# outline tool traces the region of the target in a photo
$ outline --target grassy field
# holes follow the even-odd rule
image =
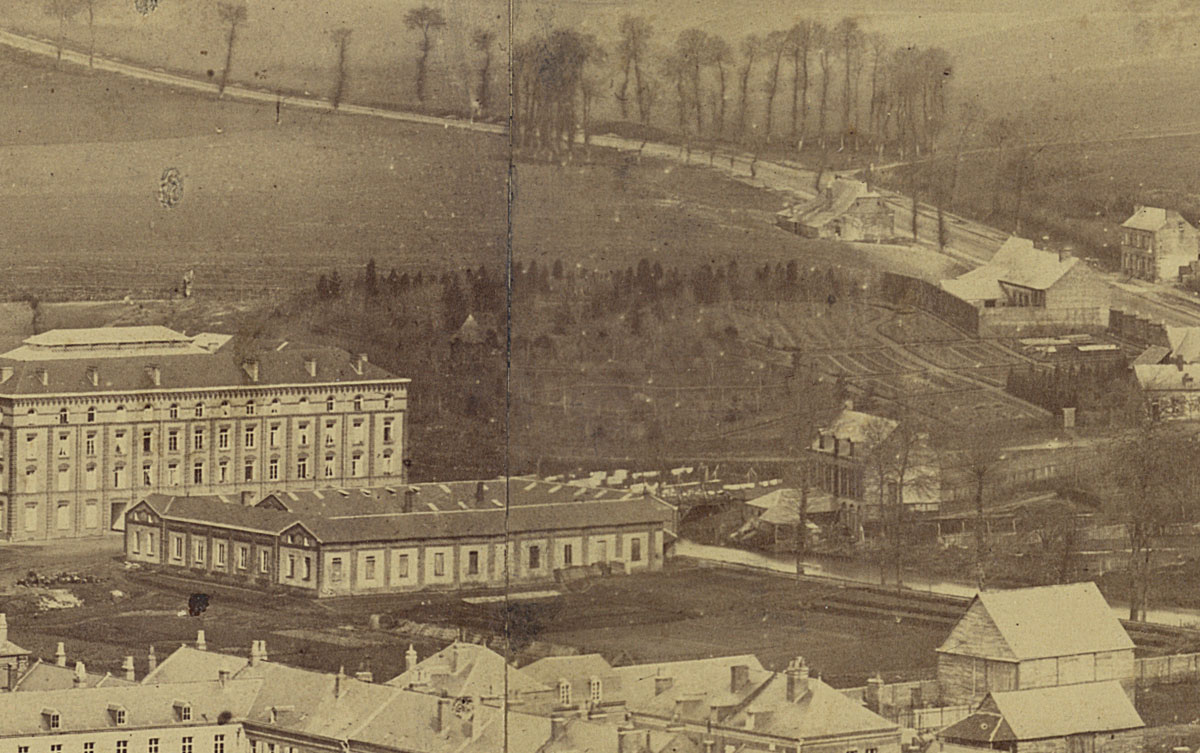
[[[125,655],[134,654],[141,675],[148,646],[153,642],[160,659],[203,627],[211,650],[245,651],[252,639],[266,637],[272,659],[330,671],[343,664],[351,672],[367,661],[377,678],[385,680],[399,673],[410,637],[366,629],[370,614],[492,633],[503,624],[494,607],[469,605],[453,595],[435,593],[343,599],[331,604],[298,598],[262,596],[250,591],[212,590],[199,583],[148,581],[138,573],[125,571],[117,560],[115,539],[105,541],[44,548],[0,548],[0,610],[8,613],[11,639],[41,656],[50,658],[58,641],[65,642],[70,661],[83,660],[92,671],[116,671]],[[790,658],[800,654],[831,684],[853,687],[878,670],[891,677],[925,672],[936,663],[933,650],[944,637],[945,630],[886,619],[827,614],[807,605],[820,598],[826,587],[774,576],[682,567],[655,573],[588,581],[574,586],[555,599],[530,602],[524,637],[603,653],[611,662],[624,663],[754,653],[770,669],[783,669]],[[102,576],[102,583],[68,587],[85,601],[79,608],[38,613],[30,589],[11,586],[14,579],[32,568],[43,573],[74,570]],[[194,590],[210,593],[209,608],[199,617],[186,616],[187,599]],[[441,647],[436,642],[415,641],[422,657]],[[115,588],[125,595],[115,600],[109,593]]]

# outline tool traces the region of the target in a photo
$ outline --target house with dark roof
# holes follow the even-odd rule
[[[1080,753],[1138,753],[1144,749],[1144,723],[1125,690],[1116,681],[1109,681],[1021,690],[990,692],[971,715],[938,733],[942,753],[1004,750],[1013,753]]]
[[[269,342],[212,333],[186,335],[160,326],[52,330],[27,338],[21,346],[0,355],[0,474],[0,540],[31,540],[103,535],[123,527],[125,511],[148,492],[237,496],[245,491],[260,497],[271,490],[404,484],[407,383],[359,355],[328,347],[286,342]]]
[[[882,195],[869,189],[866,183],[854,179],[835,178],[824,190],[811,200],[778,213],[777,225],[803,237],[851,241],[884,241],[895,237],[895,217]]]
[[[508,584],[553,581],[563,572],[584,568],[600,573],[661,569],[673,537],[674,507],[650,495],[520,479],[357,489],[334,489],[271,494],[256,504],[244,504],[219,496],[171,496],[151,493],[126,514],[125,553],[127,560],[204,578],[267,588],[285,588],[320,597],[426,589],[490,589]]]
[[[977,704],[986,694],[1061,686],[1115,682],[1132,695],[1134,687],[1134,644],[1094,583],[1088,582],[979,593],[938,650],[938,679],[945,704]]]
[[[15,686],[20,676],[28,669],[30,652],[12,642],[8,639],[8,627],[6,614],[0,612],[0,688],[11,689]]]
[[[1197,261],[1200,248],[1197,229],[1174,210],[1139,205],[1132,216],[1120,226],[1121,267],[1124,273],[1129,276],[1153,282],[1171,282],[1180,280],[1181,268],[1186,268]]]
[[[1109,305],[1108,290],[1092,269],[1076,257],[1035,248],[1032,240],[1012,236],[1006,241],[989,262],[954,278],[940,281],[940,286],[944,291],[976,307],[979,312],[980,334],[1007,332],[1013,333],[1104,328],[1108,325]]]

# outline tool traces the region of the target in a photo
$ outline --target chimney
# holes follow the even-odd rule
[[[310,356],[304,358],[304,366],[307,373],[310,377],[316,377],[317,373],[317,360]]]
[[[244,370],[252,382],[258,382],[259,376],[259,363],[257,359],[252,358],[248,358],[243,361],[242,366]]]
[[[673,685],[673,679],[672,677],[661,674],[661,668],[660,668],[654,679],[655,696],[660,695],[670,689]]]
[[[353,369],[356,374],[361,376],[368,361],[368,356],[364,353],[359,353],[354,356],[351,363]]]
[[[650,753],[649,740],[649,730],[630,727],[622,727],[618,729],[618,749],[619,753]]]
[[[800,700],[809,691],[809,670],[802,657],[797,657],[790,661],[785,673],[786,677],[786,699],[790,703]]]
[[[475,502],[477,506],[482,506],[484,502],[485,488],[483,481],[477,481],[475,488]]]
[[[146,373],[153,385],[154,386],[161,386],[161,369],[157,366],[148,366],[146,369]]]
[[[882,678],[878,674],[868,679],[866,689],[864,700],[866,708],[878,714],[881,706],[881,699],[884,682]]]
[[[148,653],[148,673],[152,672],[156,669],[157,665],[157,659],[153,645],[150,645]]]
[[[36,371],[37,376],[41,385],[44,386],[48,386],[48,370],[43,368]]]
[[[703,743],[704,753],[714,753],[715,740],[708,738],[704,738]]]
[[[258,641],[260,653],[261,661],[268,661],[268,656],[267,645],[265,639],[263,639]]]
[[[55,653],[55,664],[60,667],[67,667],[67,660],[65,650],[65,644],[62,642],[58,642]]]
[[[339,669],[334,679],[334,693],[335,699],[340,699],[345,691],[345,685],[346,677],[344,671],[344,666],[339,666]]]
[[[8,627],[5,613],[0,613],[0,643],[5,643],[8,639]]]
[[[133,656],[125,656],[122,667],[124,679],[130,682],[135,682],[135,668]]]
[[[256,666],[261,662],[262,658],[259,641],[254,639],[251,644],[249,658],[249,666]]]
[[[230,680],[231,674],[230,670],[226,669],[220,669],[218,672],[218,680],[221,688],[225,688]]]
[[[551,716],[551,740],[556,741],[561,740],[565,735],[567,723],[567,719],[563,716],[559,715]],[[621,752],[624,753],[623,747]]]
[[[98,367],[92,366],[87,368],[87,377],[89,382],[93,387],[98,386]]]
[[[414,512],[415,498],[418,492],[418,489],[414,487],[410,487],[405,490],[404,494],[403,513],[410,513]]]
[[[451,699],[440,697],[437,700],[437,706],[436,715],[434,721],[434,731],[440,733],[444,730],[449,721],[448,714],[448,707]]]
[[[75,662],[74,675],[74,687],[85,687],[87,678],[86,668],[84,663],[80,661]]]
[[[248,490],[243,490],[240,495],[241,505],[248,507],[254,506],[255,502],[255,492]]]
[[[418,655],[413,645],[411,643],[404,656],[405,662],[404,666],[406,672],[411,671],[415,668],[418,662]]]
[[[195,648],[200,651],[207,651],[205,632],[202,628],[197,631],[196,643]]]
[[[17,664],[9,664],[7,667],[7,683],[6,688],[10,690],[14,689],[17,685],[19,681],[20,670]]]
[[[731,673],[730,691],[735,694],[740,692],[749,685],[749,665],[735,665],[730,667]]]
[[[0,383],[6,382],[12,378],[14,371],[13,366],[0,366]]]

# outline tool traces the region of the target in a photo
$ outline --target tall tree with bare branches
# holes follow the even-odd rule
[[[625,14],[619,21],[618,30],[620,37],[617,48],[617,55],[622,72],[622,79],[615,96],[618,102],[622,119],[627,118],[629,113],[629,86],[632,81],[634,87],[633,98],[637,108],[639,121],[648,124],[648,106],[646,100],[646,91],[648,84],[643,78],[643,67],[649,51],[653,28],[644,17]]]
[[[337,49],[337,58],[335,74],[335,84],[331,102],[333,109],[339,109],[344,94],[347,76],[347,50],[352,32],[349,28],[341,27],[331,31],[331,36]]]
[[[802,20],[788,30],[788,48],[792,61],[792,101],[790,142],[800,148],[805,137],[808,105],[809,75],[809,58],[813,40],[819,25],[809,20]]]
[[[429,5],[423,5],[419,7],[410,9],[404,16],[405,27],[410,30],[416,30],[421,32],[415,86],[418,101],[423,104],[426,99],[427,73],[429,56],[433,45],[433,34],[446,27],[447,23],[442,11]]]
[[[764,48],[770,62],[770,66],[767,81],[765,87],[765,122],[764,135],[765,139],[769,144],[772,135],[774,110],[783,58],[788,48],[788,35],[786,31],[773,31],[768,34],[765,40]]]
[[[56,66],[61,64],[66,33],[66,26],[69,20],[83,10],[79,0],[46,0],[44,8],[45,13],[55,19],[58,25],[58,32],[56,40]]]
[[[228,26],[226,56],[218,90],[218,96],[223,95],[227,85],[232,63],[234,49],[238,27],[246,21],[248,16],[247,7],[239,2],[220,2],[216,5],[219,19]]]
[[[473,48],[484,55],[479,72],[480,79],[476,97],[479,110],[486,113],[490,108],[490,82],[492,58],[492,50],[496,36],[493,31],[482,29],[478,29],[473,33],[471,43]]]
[[[748,114],[749,100],[749,89],[753,66],[762,49],[763,43],[761,37],[755,34],[750,34],[743,38],[741,45],[741,51],[743,63],[739,73],[739,97],[737,131],[738,140],[744,140]]]

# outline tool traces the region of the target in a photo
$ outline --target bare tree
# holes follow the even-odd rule
[[[234,49],[238,27],[247,20],[248,14],[246,6],[237,2],[218,2],[217,7],[218,16],[222,23],[228,25],[226,57],[218,89],[218,96],[223,95],[227,85],[232,63]]]
[[[818,33],[814,33],[814,43],[821,66],[821,79],[818,114],[818,139],[823,150],[826,146],[827,132],[827,118],[832,67],[832,58],[835,41],[827,30],[821,28]]]
[[[89,44],[89,68],[94,68],[95,50],[96,46],[95,27],[95,11],[97,6],[101,4],[104,0],[82,0],[84,8],[86,9],[88,16]]]
[[[649,53],[650,41],[653,35],[653,28],[644,17],[639,16],[623,15],[618,24],[620,37],[617,53],[622,71],[622,80],[616,95],[622,118],[628,118],[628,90],[632,74],[634,89],[634,98],[638,111],[639,120],[644,125],[649,123],[649,106],[646,100],[648,82],[643,80],[643,64]]]
[[[788,30],[788,47],[792,60],[792,104],[790,141],[800,149],[806,134],[806,125],[808,105],[809,73],[808,66],[810,51],[814,38],[819,32],[819,24],[803,19]]]
[[[492,50],[496,36],[493,31],[482,29],[478,29],[473,33],[471,43],[473,48],[484,55],[479,72],[480,79],[476,97],[479,110],[486,113],[490,108],[490,83],[492,56]]]
[[[964,431],[955,431],[939,437],[942,468],[952,468],[968,479],[973,491],[973,505],[976,516],[975,527],[976,581],[978,589],[983,590],[987,584],[986,571],[990,554],[986,510],[986,503],[993,489],[995,471],[1006,458],[1004,450],[1005,435],[993,427],[977,426]]]
[[[352,30],[344,27],[332,30],[331,35],[337,50],[337,61],[335,75],[335,82],[332,100],[333,109],[338,109],[343,98],[347,75],[346,67],[347,57],[347,50]]]
[[[770,143],[773,127],[774,104],[777,93],[780,73],[783,57],[788,48],[788,36],[786,31],[773,31],[768,34],[765,40],[764,47],[771,64],[765,89],[766,96],[765,105],[765,122],[764,135],[766,142]]]
[[[674,48],[676,58],[691,87],[689,94],[695,117],[696,133],[698,137],[703,134],[702,101],[702,71],[708,62],[710,50],[708,33],[693,27],[680,31],[676,38]]]
[[[1197,453],[1196,436],[1186,430],[1165,424],[1144,420],[1112,441],[1105,454],[1111,490],[1110,514],[1123,523],[1129,540],[1131,581],[1130,604],[1130,620],[1145,620],[1149,599],[1149,590],[1153,577],[1154,555],[1161,537],[1172,524],[1188,522],[1194,520],[1195,502],[1192,492],[1196,481]]]
[[[752,76],[753,66],[763,47],[763,41],[758,35],[750,34],[743,38],[741,45],[741,51],[743,63],[739,73],[739,98],[737,136],[738,140],[744,140],[749,106],[749,83]]]
[[[415,86],[418,101],[423,104],[426,98],[426,90],[428,63],[429,55],[432,49],[433,42],[432,33],[446,27],[447,23],[443,14],[440,10],[427,5],[423,5],[406,12],[404,19],[405,27],[410,30],[419,30],[421,34]]]
[[[881,63],[887,53],[888,41],[884,35],[876,32],[868,35],[867,39],[872,55],[871,84],[868,118],[869,127],[872,137],[882,143],[883,139],[880,119],[881,104],[880,100],[881,88]]]
[[[726,122],[727,102],[727,67],[732,59],[732,50],[726,40],[722,36],[710,34],[707,40],[705,62],[716,69],[717,79],[716,105],[713,117],[713,132],[715,137],[719,138],[724,134]]]
[[[861,55],[861,51],[864,41],[863,33],[856,18],[846,17],[841,20],[834,30],[833,34],[839,46],[843,64],[844,74],[841,147],[844,148],[846,135],[851,132],[852,125],[851,118],[854,100],[854,91],[852,85],[852,76],[857,60]]]
[[[56,66],[61,64],[65,39],[67,22],[82,10],[80,0],[46,0],[44,8],[46,14],[55,19],[58,25],[58,32],[56,40]]]

